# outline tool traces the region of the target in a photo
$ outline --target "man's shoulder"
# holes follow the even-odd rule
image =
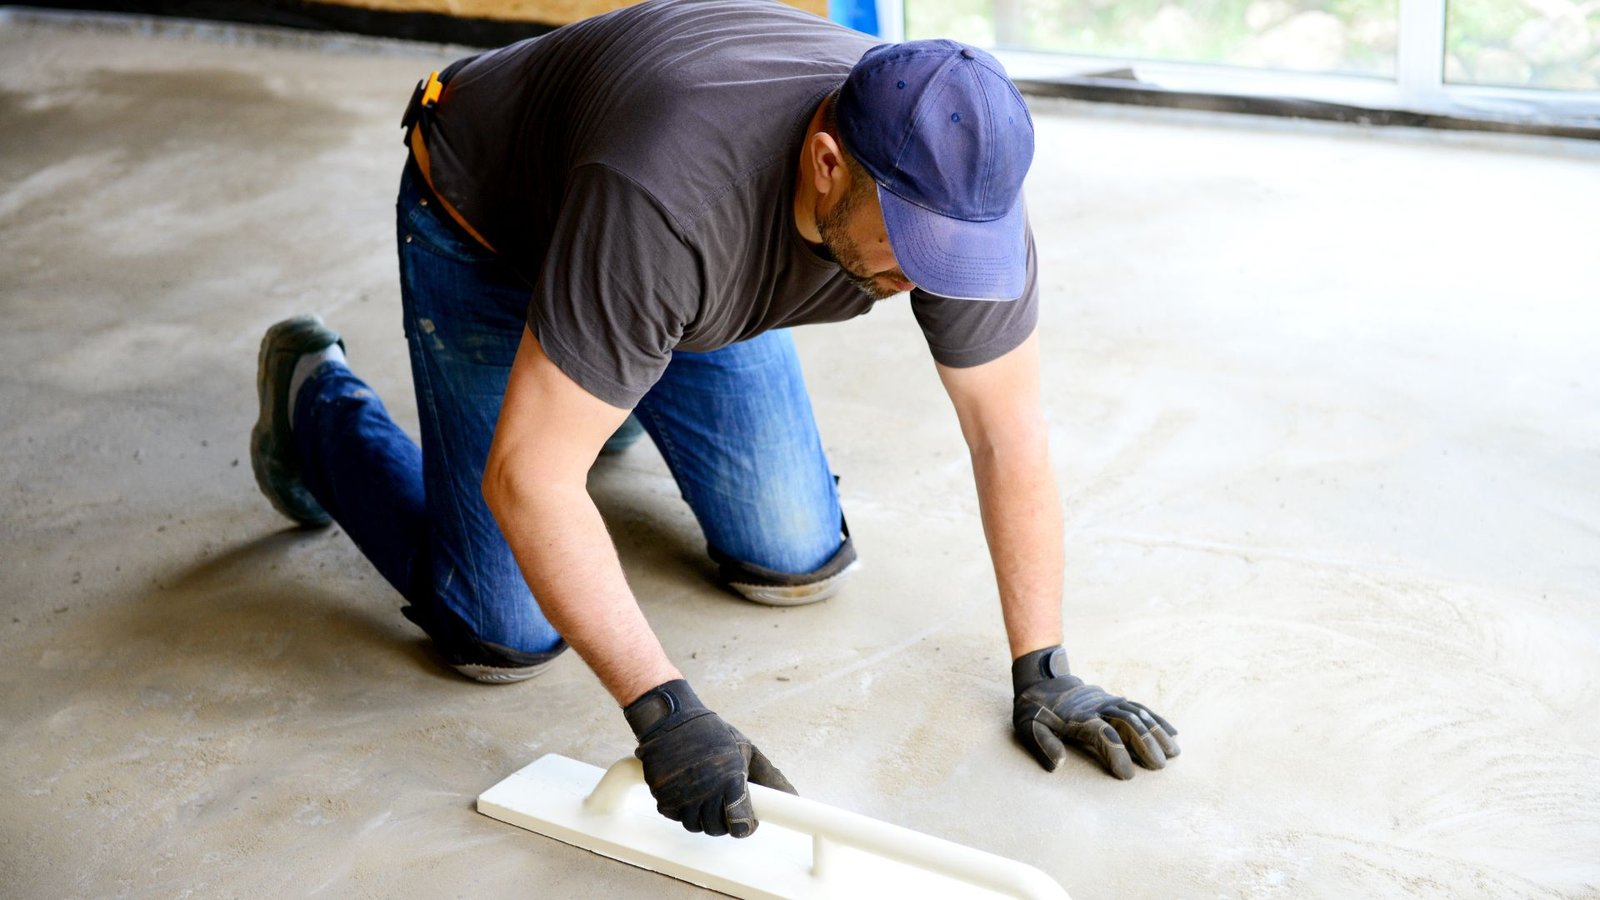
[[[738,203],[743,190],[771,191],[774,180],[788,179],[787,168],[816,104],[840,83],[871,40],[779,3],[707,3],[690,1],[661,4],[656,18],[669,21],[629,54],[625,65],[599,68],[577,97],[573,165],[604,164],[646,190],[688,230],[717,210]]]

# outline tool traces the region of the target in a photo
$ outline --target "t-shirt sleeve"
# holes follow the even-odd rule
[[[994,301],[944,298],[914,289],[911,298],[911,305],[934,359],[941,364],[955,368],[966,368],[992,361],[1020,345],[1034,330],[1038,322],[1039,303],[1034,240],[1030,225],[1026,230],[1027,252],[1027,269],[1024,293],[1014,301]]]
[[[673,220],[647,192],[617,172],[601,165],[588,165],[572,171],[550,243],[534,284],[526,321],[548,357],[580,386],[609,405],[631,409],[660,377],[702,297],[703,272],[698,253],[682,240]]]

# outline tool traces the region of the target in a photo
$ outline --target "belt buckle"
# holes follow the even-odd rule
[[[433,71],[427,78],[418,81],[402,118],[401,127],[408,130],[420,117],[423,110],[435,107],[442,92],[443,84],[440,80],[438,71]]]

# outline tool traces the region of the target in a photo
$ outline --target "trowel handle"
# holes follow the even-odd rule
[[[841,844],[1014,897],[1035,900],[1069,900],[1066,892],[1054,879],[1033,866],[805,798],[750,783],[751,802],[758,820],[811,836],[813,844],[812,876],[821,878],[827,871],[829,845]],[[616,811],[629,790],[644,785],[642,762],[627,756],[611,766],[585,801],[585,807],[597,813],[606,814]]]

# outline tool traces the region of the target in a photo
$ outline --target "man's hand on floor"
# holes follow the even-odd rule
[[[1066,756],[1065,742],[1076,744],[1100,760],[1108,771],[1120,780],[1134,777],[1133,760],[1150,769],[1159,769],[1181,752],[1173,737],[1178,733],[1165,719],[1138,703],[1113,695],[1068,673],[1065,651],[1057,646],[1023,655],[1013,665],[1014,704],[1013,723],[1020,741],[1047,770],[1054,771]]]
[[[749,797],[746,781],[791,793],[797,793],[787,779],[744,735],[702,704],[685,680],[678,679],[661,684],[628,705],[624,712],[640,743],[635,755],[642,761],[646,781],[662,815],[683,824],[686,831],[743,838],[754,832],[758,824]]]

